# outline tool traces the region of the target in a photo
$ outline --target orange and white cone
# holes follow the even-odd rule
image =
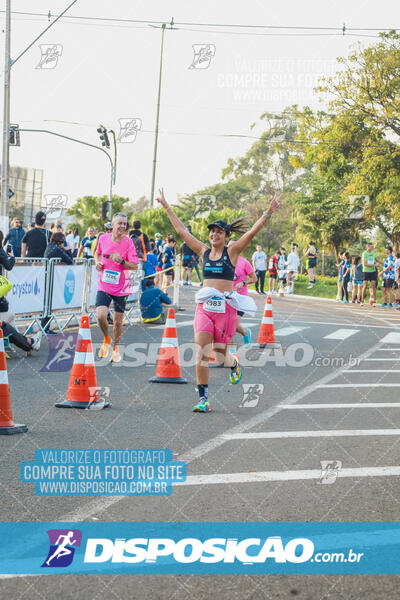
[[[283,281],[280,281],[279,293],[279,297],[284,297],[285,295],[284,291],[285,292],[283,284]]]
[[[71,372],[66,399],[55,404],[56,407],[67,408],[79,408],[83,409],[91,407],[99,402],[97,380],[90,329],[89,316],[85,315],[81,317],[79,332],[75,350],[74,361]],[[109,401],[101,402],[103,408],[109,406]]]
[[[166,383],[187,383],[186,379],[182,377],[180,359],[174,308],[169,308],[168,312],[161,345],[158,358],[155,376],[148,380],[151,382]]]
[[[28,429],[26,425],[14,424],[11,403],[7,369],[4,347],[3,333],[0,321],[0,435],[9,435],[26,432]]]
[[[275,338],[273,318],[272,305],[272,300],[270,296],[268,296],[266,302],[260,328],[257,342],[262,349],[268,346],[271,347],[276,347],[280,345],[275,343]]]

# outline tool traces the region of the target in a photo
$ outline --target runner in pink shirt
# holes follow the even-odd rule
[[[232,288],[242,295],[249,295],[248,287],[247,284],[256,283],[257,277],[250,262],[241,256],[239,256],[235,269],[235,277]],[[249,347],[251,344],[251,331],[249,328],[245,329],[239,324],[244,313],[241,311],[237,311],[238,318],[237,323],[236,332],[241,334],[244,338],[245,345]],[[235,243],[233,240],[228,243],[228,247]]]
[[[127,216],[121,213],[117,213],[113,216],[111,233],[103,234],[99,239],[95,255],[96,268],[99,272],[98,287],[96,298],[96,313],[99,325],[105,338],[99,351],[99,358],[107,358],[111,343],[107,319],[107,313],[112,300],[114,304],[114,324],[113,329],[114,343],[110,361],[120,362],[119,343],[122,335],[123,325],[123,317],[127,299],[131,291],[129,276],[129,271],[136,270],[139,262],[133,241],[126,235],[127,223]]]

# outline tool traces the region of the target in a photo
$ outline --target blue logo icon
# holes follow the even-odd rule
[[[79,547],[82,539],[82,533],[80,530],[70,529],[52,529],[47,531],[50,543],[49,553],[41,567],[67,567],[72,563],[75,551],[74,547]]]
[[[73,297],[75,289],[75,277],[73,272],[70,268],[67,272],[65,280],[64,289],[64,300],[68,305],[71,301]]]

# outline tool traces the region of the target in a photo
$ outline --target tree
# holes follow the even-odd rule
[[[347,182],[345,194],[369,196],[369,200],[366,204],[363,226],[368,228],[379,227],[398,251],[400,244],[400,208],[399,204],[400,186],[400,35],[392,31],[388,33],[380,33],[380,43],[365,49],[359,48],[347,58],[337,59],[344,68],[334,76],[326,79],[318,89],[331,98],[330,107],[335,113],[336,122],[343,121],[351,127],[358,127],[364,134],[363,143],[357,148],[349,148],[350,159],[355,167],[351,178]]]
[[[102,231],[104,227],[104,222],[101,218],[101,202],[108,202],[109,198],[108,196],[104,196],[100,197],[96,196],[84,196],[76,201],[74,205],[67,210],[67,214],[75,217],[75,221],[71,225],[71,227],[78,227],[82,236],[84,234],[89,226],[95,227],[100,231]],[[114,195],[112,199],[112,214],[119,212],[125,212],[125,209],[130,199]]]
[[[149,199],[145,196],[141,196],[138,200],[130,205],[130,210],[135,216],[138,215],[142,214],[146,209],[150,207],[150,203]]]

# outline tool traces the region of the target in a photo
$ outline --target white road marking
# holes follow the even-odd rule
[[[388,351],[395,352],[399,352],[400,348],[398,347],[396,348],[378,348],[377,351],[383,351],[381,352]]]
[[[391,332],[386,335],[381,341],[383,343],[389,343],[400,344],[400,332],[398,331],[394,331],[396,332]]]
[[[291,335],[295,333],[296,333],[309,328],[307,327],[301,326],[303,327],[295,326],[290,326],[286,327],[275,330],[275,335],[278,335],[282,337]]]
[[[173,485],[180,486],[223,484],[286,481],[316,479],[321,479],[321,469],[310,469],[308,470],[276,471],[256,472],[234,473],[221,473],[205,475],[188,476],[185,482]],[[388,466],[386,467],[367,467],[345,468],[338,471],[338,479],[343,478],[356,477],[367,477],[400,476],[400,466]]]
[[[363,361],[383,361],[387,362],[388,361],[400,361],[400,357],[398,358],[370,358],[360,359]]]
[[[269,408],[255,416],[233,427],[222,434],[218,435],[191,449],[179,456],[179,460],[184,461],[188,464],[223,445],[227,441],[222,435],[241,433],[252,429],[262,424],[289,406],[294,405],[299,401],[307,397],[317,389],[319,385],[324,384],[334,379],[343,372],[343,367],[326,375],[316,382],[305,387],[277,405]],[[91,517],[107,510],[108,508],[124,499],[123,495],[122,497],[103,497],[99,499],[95,499],[86,505],[65,515],[61,515],[60,522],[69,522],[86,521]],[[376,348],[380,347],[380,341],[357,358],[363,359],[375,352]],[[131,497],[127,499],[131,502]],[[400,407],[400,403],[396,405]]]
[[[303,431],[263,432],[254,432],[235,434],[227,434],[223,436],[226,440],[249,439],[274,439],[320,437],[336,437],[359,436],[373,436],[400,435],[400,429],[377,429],[355,430],[319,430]]]
[[[189,320],[191,321],[187,321],[177,322],[176,324],[177,328],[180,327],[184,326],[188,326],[193,325],[194,321],[195,320]],[[151,326],[151,330],[158,329],[163,329],[165,328],[165,324],[163,324],[161,325]]]
[[[339,383],[337,384],[319,385],[316,387],[321,388],[355,388],[366,387],[370,388],[393,387],[400,387],[400,383],[355,383],[347,384],[349,383],[343,384]]]
[[[312,325],[324,325],[345,326],[349,326],[354,325],[354,321],[350,322],[331,322],[311,321],[307,321],[299,319],[291,319],[289,320],[293,323],[304,323]],[[357,328],[361,328],[376,329],[374,328],[383,329],[392,329],[399,326],[400,320],[394,324],[390,323],[389,325],[381,325],[363,324],[357,323]],[[276,322],[288,322],[288,318],[284,319],[278,318],[273,320]],[[372,315],[368,315],[368,317],[372,317]]]
[[[400,369],[348,369],[350,370],[345,371],[346,375],[348,374],[355,373],[400,373]]]
[[[359,330],[351,329],[339,329],[335,331],[323,337],[325,338],[322,339],[343,340],[344,340],[354,335],[359,332]]]
[[[337,403],[303,404],[281,405],[281,409],[284,410],[293,409],[298,410],[307,409],[326,409],[349,408],[379,408],[383,407],[388,408],[400,408],[400,403],[378,402],[380,403],[367,403],[361,402],[359,403]]]

